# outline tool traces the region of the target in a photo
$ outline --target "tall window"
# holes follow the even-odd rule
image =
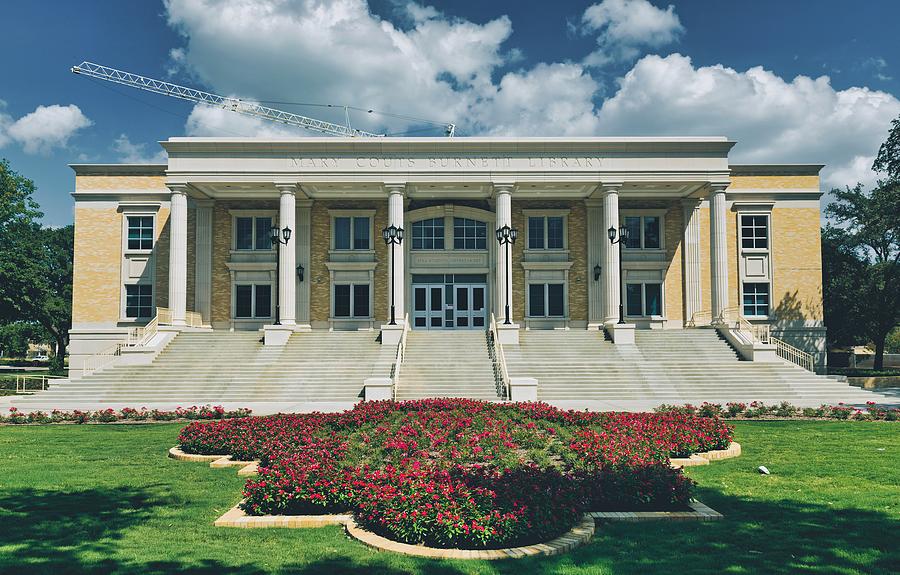
[[[235,286],[235,318],[267,318],[272,316],[272,286],[269,284],[239,284]]]
[[[761,214],[759,215],[741,215],[741,244],[742,248],[751,249],[768,249],[768,216]]]
[[[628,231],[628,239],[625,244],[625,248],[640,249],[660,249],[661,245],[661,218],[658,216],[625,216],[623,219],[623,224]]]
[[[342,216],[333,218],[334,226],[334,250],[367,250],[371,249],[370,240],[370,218],[367,216]]]
[[[631,316],[657,316],[662,315],[662,287],[660,283],[626,283],[626,303],[625,307],[626,315]]]
[[[153,316],[152,301],[153,289],[151,284],[130,284],[125,286],[126,294],[126,301],[125,316],[128,318],[149,318]]]
[[[412,225],[412,244],[411,248],[415,250],[441,250],[445,249],[444,233],[444,218],[433,218],[414,222]]]
[[[464,218],[454,218],[454,249],[461,250],[482,250],[486,249],[486,223],[481,221]]]
[[[369,284],[334,284],[333,290],[334,318],[370,318],[369,291]]]
[[[271,230],[273,223],[273,217],[265,216],[267,217],[239,217],[235,218],[235,250],[269,250],[273,249],[271,239]]]
[[[150,250],[153,248],[154,216],[127,216],[127,250]]]
[[[743,316],[768,316],[769,312],[769,283],[748,283],[743,283]]]
[[[531,317],[564,317],[565,313],[564,290],[564,284],[560,283],[533,283],[528,286],[529,291],[528,314]]]
[[[528,219],[528,249],[564,249],[564,218],[561,216],[530,216]]]

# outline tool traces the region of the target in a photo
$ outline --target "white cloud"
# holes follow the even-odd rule
[[[127,135],[123,133],[119,137],[115,139],[111,149],[118,155],[119,161],[126,163],[143,164],[162,163],[166,163],[167,157],[165,150],[161,149],[152,155],[147,152],[147,145],[143,143],[132,143]]]
[[[45,106],[39,105],[34,111],[16,120],[7,114],[0,112],[0,146],[13,142],[20,144],[26,153],[33,154],[40,153],[45,154],[58,147],[66,147],[70,138],[79,130],[92,125],[91,121],[83,114],[78,106],[72,105],[65,106],[55,105]],[[6,107],[4,102],[0,109]]]
[[[400,114],[457,122],[464,135],[725,135],[739,142],[731,154],[734,161],[769,163],[804,162],[826,163],[824,186],[838,186],[871,180],[870,160],[887,133],[890,120],[900,114],[900,102],[890,94],[861,87],[835,90],[828,78],[800,76],[788,81],[758,66],[742,72],[721,65],[696,67],[683,55],[643,56],[612,90],[596,81],[587,62],[541,63],[496,77],[501,66],[508,65],[516,54],[502,45],[512,33],[512,22],[504,16],[479,25],[419,4],[407,4],[408,28],[401,29],[371,13],[364,0],[242,0],[166,0],[169,23],[182,33],[186,43],[172,52],[172,62],[215,91],[250,98],[359,105]],[[586,10],[581,28],[598,34],[598,50],[586,59],[592,66],[606,58],[621,58],[676,41],[684,30],[673,8],[658,9],[644,0],[606,0]],[[189,135],[295,136],[300,130],[199,105],[191,114],[185,128]],[[396,131],[410,128],[406,121],[367,122],[357,114],[353,118],[355,128]],[[319,108],[297,108],[275,105],[325,119],[343,121],[342,114]],[[598,105],[605,91],[613,95]]]
[[[585,64],[591,66],[602,66],[615,62],[624,62],[632,60],[639,56],[642,48],[658,48],[676,41],[684,31],[679,18],[674,11],[674,6],[670,5],[664,10],[656,7],[647,0],[604,0],[587,8],[582,17],[582,33],[599,33],[597,39],[598,48],[584,59]]]
[[[900,101],[888,93],[856,87],[835,91],[826,75],[816,79],[800,75],[789,82],[758,66],[743,72],[719,65],[695,68],[688,57],[675,53],[667,57],[645,56],[621,80],[618,92],[603,103],[599,115],[600,129],[603,134],[658,135],[725,135],[739,142],[730,154],[733,162],[781,163],[802,162],[827,164],[823,177],[825,186],[853,185],[857,180],[872,181],[871,172],[864,169],[864,159],[873,156],[886,135],[890,121],[900,113]]]

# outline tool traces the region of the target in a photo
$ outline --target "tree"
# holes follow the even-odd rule
[[[32,197],[34,186],[31,181],[11,170],[7,161],[3,160],[0,164],[0,197],[4,198],[0,211],[0,319],[5,322],[22,321],[39,323],[55,340],[55,355],[53,369],[62,369],[66,351],[71,320],[72,268],[74,245],[74,229],[71,225],[61,228],[44,228],[36,220],[42,215]]]
[[[873,170],[884,175],[886,183],[900,183],[900,116],[892,121],[891,128],[887,140],[880,147],[873,165]]]
[[[834,329],[838,338],[854,339],[862,334],[875,344],[875,369],[882,369],[886,337],[900,322],[900,224],[900,182],[882,181],[872,192],[865,192],[860,184],[853,188],[831,190],[835,200],[824,212],[834,221],[823,232],[824,264],[830,268],[824,273],[826,306],[834,315],[829,320],[829,329]]]

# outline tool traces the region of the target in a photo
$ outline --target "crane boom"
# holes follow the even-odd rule
[[[201,103],[246,115],[334,135],[356,137],[382,137],[384,134],[377,134],[351,128],[351,127],[312,118],[268,107],[234,98],[226,97],[112,68],[85,61],[80,64],[72,67],[71,71],[75,73],[193,102]],[[453,133],[448,126],[448,132]]]

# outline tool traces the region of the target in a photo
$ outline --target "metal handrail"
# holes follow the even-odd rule
[[[693,313],[686,327],[696,327],[700,325],[725,325],[737,332],[740,337],[749,343],[770,343],[771,333],[770,324],[754,324],[749,321],[740,313],[741,309],[739,306],[733,306],[723,310],[718,316],[713,316],[711,310],[703,310]]]
[[[116,357],[120,357],[121,353],[122,343],[118,342],[85,359],[83,366],[83,375],[88,376],[114,362]]]
[[[408,312],[404,318],[403,328],[401,334],[398,344],[394,362],[391,372],[392,388],[393,397],[396,397],[397,388],[399,384],[401,365],[404,357],[407,337],[409,330],[409,319]]]
[[[497,386],[504,400],[510,400],[509,377],[504,352],[497,333],[497,325],[495,315],[492,311],[490,321],[490,326],[488,332],[488,348]]]
[[[173,321],[173,314],[170,308],[156,307],[156,314],[146,325],[135,327],[129,330],[124,345],[127,347],[139,347],[144,346],[151,342],[157,334],[160,325],[172,325]],[[202,316],[199,312],[191,311],[185,311],[185,323],[186,327],[204,327]]]
[[[783,359],[795,364],[804,369],[811,372],[815,371],[813,355],[803,351],[789,344],[778,338],[770,337],[770,341],[776,346],[776,354]]]
[[[48,387],[49,380],[56,379],[67,379],[67,376],[63,376],[44,374],[16,374],[16,394],[23,394],[32,393],[37,390],[31,390],[27,389],[27,384],[29,380],[37,380],[41,382],[40,392],[44,390]]]

